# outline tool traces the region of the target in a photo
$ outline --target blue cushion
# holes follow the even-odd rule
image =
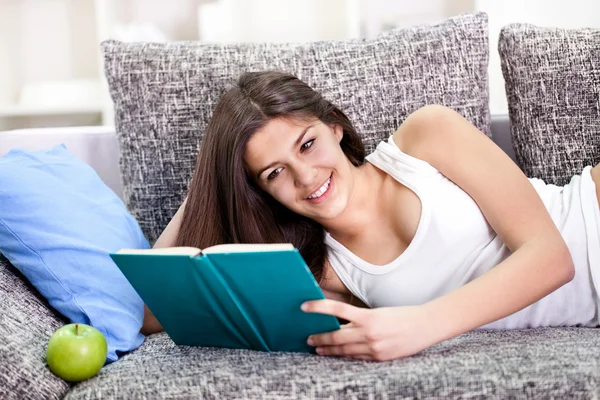
[[[14,149],[0,158],[0,251],[31,283],[48,300],[50,305],[73,322],[89,324],[104,334],[108,343],[107,363],[117,360],[121,352],[133,350],[143,343],[144,336],[139,332],[143,321],[143,302],[108,255],[122,248],[150,248],[137,222],[116,194],[106,186],[93,169],[68,151],[64,145],[59,145],[50,150],[38,151]]]

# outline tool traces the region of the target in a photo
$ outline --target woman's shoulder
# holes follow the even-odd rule
[[[422,165],[428,165],[433,169],[447,176],[447,171],[455,169],[457,152],[464,152],[475,146],[482,147],[481,138],[485,136],[458,113],[452,109],[441,105],[426,105],[411,113],[402,123],[390,138],[389,142],[398,152]],[[489,147],[489,143],[484,144]]]
[[[373,152],[366,157],[366,160],[380,168],[385,169],[389,174],[391,170],[406,169],[419,171],[427,175],[436,175],[439,171],[428,162],[419,156],[419,154],[403,136],[402,132],[398,131],[386,139],[381,141]]]
[[[484,153],[497,153],[501,151],[495,143],[487,137],[475,126],[458,112],[448,107],[440,105],[426,105],[412,112],[401,124],[392,136],[394,144],[404,153],[433,165],[444,174],[455,169],[457,162],[473,155],[472,160]]]
[[[423,157],[423,148],[425,141],[425,135],[419,134],[420,127],[414,125],[420,124],[420,120],[425,117],[421,115],[419,110],[410,115],[390,137],[388,143],[400,151],[399,152],[413,158],[423,162],[427,162]],[[414,120],[418,118],[418,122]]]

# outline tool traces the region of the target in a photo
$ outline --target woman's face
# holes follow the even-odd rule
[[[270,121],[252,137],[247,146],[244,159],[258,185],[275,199],[294,212],[320,222],[338,216],[346,207],[353,185],[351,164],[343,152],[339,144],[343,136],[343,129],[336,125],[326,125],[317,119],[307,120],[292,118],[278,118]]]

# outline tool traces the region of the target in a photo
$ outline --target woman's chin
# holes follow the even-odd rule
[[[330,220],[334,219],[338,217],[343,213],[344,209],[343,205],[339,204],[339,202],[335,201],[319,210],[313,210],[315,209],[308,210],[304,210],[304,215],[309,218],[321,223]]]

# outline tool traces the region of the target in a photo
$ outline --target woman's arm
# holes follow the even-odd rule
[[[572,262],[570,256],[553,251],[559,245],[557,242],[538,240],[523,245],[514,253],[489,271],[461,287],[454,290],[423,305],[424,309],[436,326],[433,343],[440,342],[512,314],[539,300],[570,281],[573,276],[569,267]]]
[[[187,199],[186,198],[178,210],[165,229],[154,244],[153,248],[162,248],[175,246],[181,223]],[[164,330],[158,321],[150,311],[146,305],[144,305],[144,318],[143,325],[140,331],[142,334],[147,335],[154,333],[160,332]]]
[[[185,206],[187,202],[187,196],[178,210],[154,244],[153,248],[160,248],[171,247],[175,246],[175,245],[180,228]]]
[[[309,344],[316,346],[318,354],[350,357],[363,360],[385,361],[412,355],[437,343],[512,314],[537,301],[574,278],[573,262],[567,246],[536,191],[522,172],[501,149],[457,113],[442,106],[427,106],[410,115],[392,138],[402,151],[428,162],[465,191],[474,199],[492,227],[512,252],[509,257],[481,276],[453,291],[422,305],[387,307],[364,309],[329,299],[304,302],[303,311],[332,315],[350,322],[339,330],[313,335],[309,339]]]
[[[573,261],[567,246],[538,194],[521,170],[499,147],[456,112],[442,106],[427,106],[410,115],[394,135],[394,140],[402,150],[429,163],[469,194],[478,205],[489,223],[513,254],[483,275],[463,286],[424,305],[438,328],[436,342],[444,340],[512,314],[539,300],[573,279],[574,275]]]

